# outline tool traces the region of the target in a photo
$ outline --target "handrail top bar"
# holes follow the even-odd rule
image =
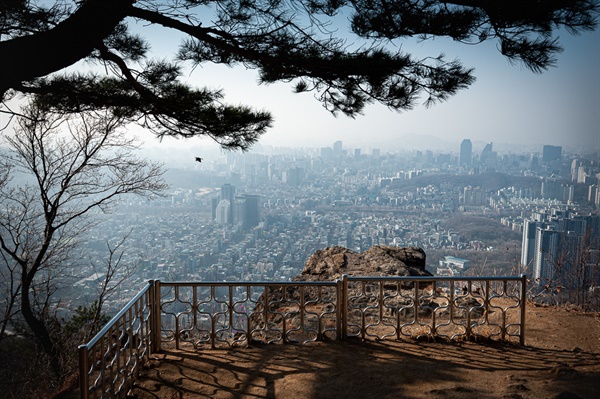
[[[349,281],[388,281],[392,280],[403,281],[517,281],[521,280],[524,276],[476,276],[432,276],[355,276],[345,275]]]
[[[113,326],[119,318],[121,318],[149,289],[153,285],[149,281],[111,320],[90,340],[85,344],[83,344],[78,347],[79,349],[84,348],[89,349],[105,335]]]
[[[199,286],[266,286],[270,287],[293,286],[335,286],[337,285],[336,281],[301,281],[295,282],[291,281],[287,282],[259,281],[255,282],[237,281],[206,281],[196,282],[198,281],[190,282],[181,281],[173,282],[164,282],[160,281],[160,285],[164,287]]]
[[[525,275],[515,276],[356,276],[344,275],[348,280],[357,281],[389,281],[393,280],[402,281],[517,281],[522,279]],[[292,281],[284,282],[262,281],[198,281],[186,281],[164,282],[160,281],[161,286],[171,287],[180,286],[268,286],[272,287],[287,286],[333,286],[337,284],[336,281]]]

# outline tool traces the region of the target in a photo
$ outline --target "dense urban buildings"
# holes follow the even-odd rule
[[[62,295],[74,304],[89,303],[99,282],[96,271],[89,266],[91,262],[100,268],[106,251],[106,244],[127,237],[122,261],[135,266],[135,271],[107,306],[116,310],[148,280],[181,281],[288,281],[301,272],[304,263],[316,250],[332,246],[343,246],[356,251],[364,251],[374,245],[423,247],[427,255],[427,267],[432,273],[445,275],[508,274],[525,273],[538,283],[546,282],[556,268],[550,261],[558,258],[562,241],[588,254],[570,262],[575,267],[584,258],[589,271],[594,268],[593,246],[578,246],[589,226],[597,226],[600,203],[597,190],[600,167],[598,156],[561,153],[560,159],[544,160],[543,152],[522,154],[497,152],[491,143],[473,143],[466,139],[460,147],[448,152],[417,151],[393,152],[347,148],[339,141],[329,147],[312,149],[256,149],[247,153],[202,153],[204,162],[181,162],[181,156],[167,164],[171,189],[167,198],[151,201],[133,199],[123,204],[118,213],[108,216],[101,229],[91,232],[85,244],[85,260],[73,270],[79,275],[66,283]],[[573,180],[573,167],[585,174],[586,178]],[[561,265],[560,271],[574,270]]]

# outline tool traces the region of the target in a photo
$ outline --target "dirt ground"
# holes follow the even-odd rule
[[[600,399],[600,314],[586,314],[548,307],[528,307],[527,313],[525,346],[496,343],[446,343],[403,341],[368,341],[352,340],[314,343],[303,345],[256,345],[248,348],[214,349],[187,351],[166,350],[155,358],[134,392],[138,399],[205,398],[292,398],[296,399],[403,398],[445,398],[517,399],[536,398],[574,399],[579,398]]]

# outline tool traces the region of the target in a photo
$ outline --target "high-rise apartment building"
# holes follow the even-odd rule
[[[536,227],[535,245],[535,249],[533,261],[533,276],[534,284],[543,285],[554,279],[553,275],[556,270],[556,265],[558,260],[559,252],[558,250],[561,237],[560,232],[556,231],[549,226],[545,227]]]
[[[483,205],[485,196],[483,191],[480,187],[476,187],[468,186],[463,188],[463,203],[466,205],[479,206]]]
[[[231,203],[227,200],[220,200],[216,208],[215,217],[216,223],[223,225],[231,224],[230,214],[231,212]]]
[[[585,258],[598,250],[596,243],[600,238],[600,215],[586,214],[579,214],[570,210],[558,209],[553,209],[543,214],[537,213],[530,219],[524,221],[523,227],[521,265],[527,267],[526,272],[531,274],[536,285],[543,286],[552,282],[559,282],[568,287],[571,281],[574,281],[575,274],[580,275],[593,275],[586,272],[588,267]],[[600,281],[589,280],[586,284],[593,285],[599,285]],[[584,273],[580,273],[583,269]]]
[[[562,148],[561,146],[545,145],[543,147],[542,161],[545,162],[550,162],[561,159]]]
[[[536,234],[536,229],[540,227],[541,223],[535,220],[525,220],[523,224],[522,246],[521,259],[521,264],[527,268],[528,268],[533,264],[533,260],[535,252]]]
[[[339,141],[334,142],[333,145],[333,152],[336,154],[341,154],[343,150],[343,142],[338,140]]]
[[[468,166],[472,165],[472,144],[470,139],[464,139],[461,144],[460,148],[459,161],[459,165],[464,166]]]
[[[241,222],[244,229],[248,229],[254,227],[258,225],[260,221],[259,195],[244,195],[243,198],[242,218]]]
[[[222,185],[220,195],[220,201],[227,201],[228,207],[228,211],[227,220],[229,224],[233,223],[233,208],[235,192],[235,187],[232,185],[227,183]]]
[[[481,163],[486,164],[492,164],[496,161],[497,155],[497,154],[493,149],[493,144],[494,143],[490,142],[485,145],[485,146],[481,153],[480,158]]]

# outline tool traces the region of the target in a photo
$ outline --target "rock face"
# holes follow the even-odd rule
[[[320,339],[336,339],[341,329],[345,327],[344,334],[357,337],[361,336],[382,337],[403,336],[420,337],[441,334],[448,337],[465,335],[465,323],[480,319],[484,313],[483,303],[469,293],[460,294],[436,289],[434,284],[426,279],[417,285],[413,281],[395,282],[387,278],[400,277],[434,276],[425,269],[426,255],[422,249],[414,247],[403,248],[380,246],[375,246],[361,253],[337,246],[316,251],[307,261],[301,274],[294,278],[293,282],[330,281],[341,279],[344,274],[356,277],[361,276],[386,277],[381,279],[352,280],[344,284],[343,293],[338,291],[339,284],[326,285],[304,284],[300,286],[271,286],[265,289],[249,319],[250,340],[265,342],[304,342]],[[338,295],[344,295],[343,300],[339,300]]]
[[[343,247],[335,246],[316,251],[307,261],[301,274],[295,277],[292,281],[331,281],[341,278],[344,273],[350,276],[433,276],[430,272],[425,269],[426,255],[422,248],[412,247],[400,248],[396,247],[374,246],[364,252],[359,253]]]

